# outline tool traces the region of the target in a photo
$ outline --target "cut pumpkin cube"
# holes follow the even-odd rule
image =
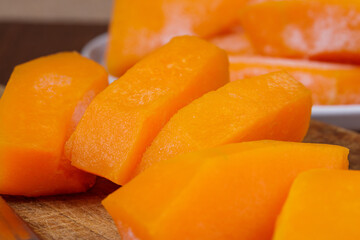
[[[276,219],[286,198],[292,182],[299,173],[313,168],[347,169],[348,165],[347,157],[348,149],[339,146],[320,144],[315,144],[269,141],[254,141],[227,145],[179,155],[168,161],[161,162],[144,171],[127,184],[107,197],[102,203],[113,218],[119,230],[122,239],[163,240],[189,239],[206,240],[225,239],[270,240],[272,235]]]
[[[257,4],[248,5],[240,14],[241,25],[249,37],[255,50],[261,54],[271,56],[297,58],[307,58],[317,60],[348,62],[360,63],[360,2],[356,0],[281,0],[277,1],[264,1]]]
[[[162,129],[145,153],[137,169],[137,173],[142,171],[157,162],[165,161],[178,154],[236,142],[267,139],[291,141],[301,141],[307,132],[311,113],[311,92],[285,72],[277,72],[252,78],[231,82],[216,91],[208,93],[178,111]]]
[[[256,56],[250,56],[232,55],[230,58],[230,80],[233,81],[240,79],[257,76],[276,71],[283,70],[287,72],[306,87],[311,90],[313,102],[316,105],[354,104],[360,104],[360,83],[359,79],[360,73],[360,67],[355,65],[327,63],[305,60],[298,60]]]
[[[353,240],[360,239],[360,234],[358,224],[360,217],[360,171],[328,170],[313,170],[302,173],[295,180],[277,222],[273,240],[301,240],[305,239],[312,240]]]
[[[72,166],[69,160],[65,159],[63,152],[64,144],[76,127],[86,108],[94,97],[108,85],[107,74],[102,66],[73,52],[64,52],[36,59],[18,66],[14,69],[0,102],[0,194],[20,195],[33,196],[82,192],[86,190],[94,184],[95,176],[79,170]]]
[[[67,157],[71,160],[73,165],[84,170],[104,177],[116,183],[121,185],[127,182],[132,174],[135,167],[140,160],[144,152],[157,134],[170,118],[175,113],[181,108],[208,91],[215,90],[229,81],[228,60],[225,52],[214,45],[195,37],[186,36],[174,38],[171,42],[144,58],[119,79],[112,83],[109,87],[96,97],[85,113],[75,132],[71,137],[66,146]]]

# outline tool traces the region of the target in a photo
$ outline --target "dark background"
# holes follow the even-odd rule
[[[26,23],[0,22],[0,84],[6,85],[12,71],[15,66],[22,63],[33,59],[42,56],[62,51],[81,51],[82,47],[90,40],[96,36],[107,31],[107,24],[64,24],[54,23],[50,24],[40,23]]]

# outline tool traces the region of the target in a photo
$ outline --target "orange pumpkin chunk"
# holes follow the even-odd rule
[[[0,102],[0,194],[22,195],[33,196],[81,192],[86,190],[95,183],[95,176],[83,172],[71,166],[70,162],[63,157],[63,148],[66,140],[70,137],[86,108],[95,95],[107,86],[107,73],[102,66],[73,52],[65,52],[44,57],[19,65],[14,69]]]
[[[254,56],[244,56],[239,55],[230,57],[230,80],[233,81],[240,79],[257,76],[276,71],[283,70],[287,72],[306,87],[311,90],[313,102],[316,105],[352,104],[360,104],[360,83],[359,79],[360,73],[360,67],[355,65],[324,63],[314,61],[302,60],[297,60],[277,58]]]
[[[208,37],[220,33],[233,26],[238,20],[238,11],[246,2],[246,0],[144,0],[116,0],[115,3],[109,33],[109,43],[107,53],[107,65],[110,73],[115,76],[119,77],[143,57],[159,47],[167,43],[171,38],[181,35],[194,35],[207,38]]]
[[[357,171],[329,170],[313,170],[302,173],[295,180],[291,188],[290,192],[277,222],[273,240],[301,240],[306,239],[329,240],[351,240],[360,239],[360,234],[358,224],[360,217],[360,184],[360,173]]]
[[[103,204],[114,220],[119,230],[122,239],[141,239],[145,240],[158,239],[195,239],[199,240],[224,239],[229,240],[233,239],[264,240],[271,239],[276,218],[286,198],[292,182],[299,173],[308,169],[321,168],[347,169],[348,165],[347,157],[348,149],[339,146],[271,141],[255,141],[226,145],[214,148],[179,155],[171,160],[158,163],[140,174],[127,184],[106,198]]]
[[[256,51],[264,55],[299,58],[307,58],[319,60],[333,61],[360,62],[360,4],[358,0],[282,0],[278,1],[266,1],[261,3],[249,5],[241,14],[241,23],[249,37]]]
[[[224,51],[201,39],[187,36],[174,38],[171,42],[154,52],[142,60],[100,94],[96,98],[89,107],[74,133],[66,146],[68,159],[71,159],[73,165],[84,170],[104,177],[118,184],[126,183],[145,150],[150,144],[159,131],[176,111],[207,92],[218,88],[228,82],[229,75],[228,70],[228,60]]]
[[[278,72],[232,82],[214,92],[209,93],[196,100],[176,113],[164,127],[147,150],[138,168],[141,171],[157,162],[167,160],[177,154],[236,142],[266,139],[294,141],[301,141],[305,135],[308,129],[311,111],[311,92],[285,72]]]

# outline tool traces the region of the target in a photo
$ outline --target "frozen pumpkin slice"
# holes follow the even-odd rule
[[[311,92],[285,72],[277,72],[261,76],[232,82],[217,90],[206,94],[182,109],[171,118],[158,135],[145,153],[141,162],[138,167],[137,172],[141,171],[157,162],[163,161],[181,153],[237,142],[267,139],[293,141],[301,141],[305,135],[308,129],[311,111]]]
[[[299,175],[295,180],[277,222],[273,240],[301,240],[305,239],[328,240],[353,240],[360,239],[360,234],[358,226],[360,215],[360,172],[339,170],[320,169],[305,172]]]
[[[316,105],[352,104],[360,104],[360,83],[359,79],[360,73],[360,67],[355,65],[327,63],[305,60],[295,60],[269,57],[232,55],[230,58],[230,80],[233,81],[240,79],[257,76],[275,71],[284,70],[287,72],[306,87],[311,90],[313,102]]]
[[[195,37],[184,36],[175,38],[169,43],[151,54],[139,62],[119,79],[110,85],[107,89],[97,96],[87,110],[73,135],[66,146],[67,157],[71,160],[73,165],[84,170],[104,177],[118,184],[123,184],[127,182],[137,164],[140,160],[145,150],[150,144],[159,131],[176,111],[207,92],[216,89],[229,81],[228,60],[225,52],[214,45]]]
[[[267,1],[247,6],[241,14],[241,24],[248,35],[256,51],[264,55],[299,58],[307,58],[319,60],[360,62],[360,2],[357,0],[282,0],[278,1]]]
[[[219,47],[223,49],[229,54],[233,54],[252,55],[254,52],[250,41],[247,36],[242,29],[242,28],[237,27],[228,32],[220,34],[208,39],[211,42]]]
[[[80,192],[85,191],[95,183],[95,176],[89,174],[79,170],[72,166],[69,160],[65,159],[63,152],[64,144],[74,130],[90,101],[107,86],[107,73],[102,66],[73,52],[64,52],[36,59],[18,66],[14,69],[0,102],[0,194],[4,194],[34,196]]]
[[[224,31],[232,27],[238,20],[238,11],[245,4],[247,0],[150,0],[116,0],[115,3],[109,33],[109,42],[107,52],[107,65],[110,73],[115,76],[119,77],[128,69],[145,56],[157,48],[167,43],[171,38],[181,35],[194,35],[206,38]]]
[[[144,171],[127,184],[106,198],[102,203],[114,219],[123,240],[133,239],[155,240],[168,239],[195,239],[199,240],[226,239],[266,240],[271,238],[276,219],[286,198],[292,182],[300,172],[316,168],[347,169],[348,165],[347,157],[348,149],[339,146],[319,144],[311,144],[273,141],[256,141],[225,145],[214,148],[179,155],[170,160],[159,163]]]

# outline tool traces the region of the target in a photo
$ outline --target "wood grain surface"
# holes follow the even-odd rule
[[[120,239],[115,226],[111,218],[101,204],[101,201],[109,194],[118,188],[118,186],[100,177],[93,188],[86,193],[80,194],[52,196],[48,197],[31,198],[10,196],[3,196],[10,206],[14,209],[17,214],[25,220],[38,236],[45,240],[49,239],[58,240],[86,239],[91,240],[99,240],[108,239],[106,240]]]
[[[310,126],[309,130],[304,142],[315,143],[322,143],[333,144],[342,146],[346,147],[350,149],[349,160],[349,168],[353,170],[360,170],[360,133],[355,132],[331,125],[327,124],[317,121],[312,120]]]

